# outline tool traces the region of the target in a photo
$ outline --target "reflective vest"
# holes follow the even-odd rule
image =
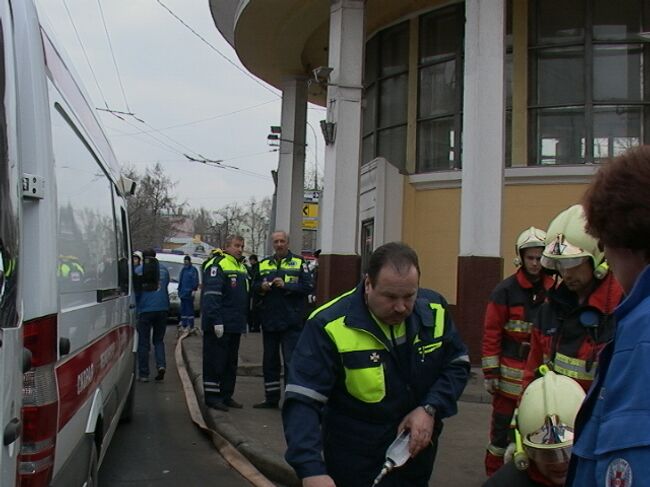
[[[208,260],[209,264],[204,268],[201,306],[202,324],[205,329],[211,329],[214,325],[223,324],[226,332],[241,333],[246,332],[249,304],[249,290],[250,286],[248,272],[244,264],[229,254],[225,254],[221,257],[216,257]]]
[[[260,317],[263,330],[268,331],[281,331],[290,328],[302,328],[307,302],[307,297],[313,288],[311,276],[305,260],[289,252],[285,258],[277,260],[272,256],[264,259],[260,262],[253,286],[253,290],[260,298]],[[261,287],[263,282],[271,282],[276,278],[283,279],[284,285],[281,289],[274,286],[265,293]]]

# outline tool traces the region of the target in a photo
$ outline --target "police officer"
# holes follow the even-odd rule
[[[280,375],[281,369],[280,348],[282,352],[285,374],[285,381],[292,354],[301,333],[307,298],[312,288],[310,273],[306,263],[302,257],[294,255],[289,249],[289,237],[285,231],[276,231],[271,235],[274,254],[260,261],[252,290],[259,295],[261,300],[260,315],[263,334],[263,365],[265,400],[253,406],[255,408],[277,408],[280,398]]]
[[[238,235],[231,235],[226,238],[223,255],[216,254],[204,263],[203,288],[201,306],[203,337],[203,382],[206,406],[226,412],[230,408],[239,408],[243,406],[232,398],[235,388],[239,346],[241,336],[246,330],[249,301],[249,285],[248,272],[243,262],[244,238]]]
[[[379,486],[426,487],[431,474],[443,419],[457,413],[456,402],[467,382],[469,371],[467,351],[456,332],[443,297],[434,291],[418,288],[420,274],[417,254],[409,247],[400,243],[387,243],[371,254],[365,279],[357,287],[322,306],[308,319],[292,359],[283,409],[284,429],[288,447],[286,457],[306,487],[347,487],[370,486],[383,466],[385,450],[402,430],[410,431],[409,451],[412,457],[406,464],[385,476]]]
[[[598,355],[607,342],[613,338],[615,331],[615,323],[611,313],[621,300],[622,288],[610,272],[603,252],[596,240],[586,232],[583,206],[576,204],[557,215],[549,225],[541,262],[543,266],[556,272],[561,276],[562,281],[548,292],[548,301],[541,306],[536,318],[531,336],[531,349],[525,366],[523,388],[534,379],[539,366],[546,364],[557,373],[572,377],[588,391],[598,366]]]
[[[540,260],[545,243],[546,233],[534,227],[530,227],[522,232],[517,239],[515,247],[515,265],[520,266],[516,273],[499,283],[490,296],[485,315],[482,348],[482,363],[485,387],[488,393],[492,394],[492,411],[490,435],[490,442],[486,451],[485,461],[486,475],[491,476],[503,463],[503,456],[510,441],[509,435],[512,416],[522,391],[521,382],[530,344],[530,336],[533,318],[539,307],[545,301],[546,291],[553,285],[553,279],[542,271]]]

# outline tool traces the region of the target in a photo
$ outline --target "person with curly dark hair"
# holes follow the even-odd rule
[[[610,267],[626,294],[625,300],[614,310],[618,322],[615,337],[603,350],[599,359],[599,373],[579,413],[576,423],[576,435],[567,486],[628,486],[645,484],[650,477],[650,403],[647,391],[650,373],[650,146],[641,146],[623,153],[602,167],[585,194],[583,203],[587,222],[587,231],[598,239],[606,254]]]

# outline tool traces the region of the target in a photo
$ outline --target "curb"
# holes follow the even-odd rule
[[[238,430],[229,419],[227,414],[207,408],[205,405],[201,374],[192,368],[191,362],[188,358],[186,348],[182,345],[182,355],[201,409],[202,414],[208,426],[216,431],[249,460],[264,475],[274,482],[278,482],[287,487],[300,487],[301,483],[288,463],[279,455],[261,448]],[[238,367],[238,374],[245,375],[256,375],[258,368],[261,376],[261,365],[252,365]]]

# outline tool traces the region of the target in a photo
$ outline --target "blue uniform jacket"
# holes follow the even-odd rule
[[[615,311],[618,322],[615,339],[607,345],[601,354],[598,375],[578,415],[576,423],[576,439],[566,485],[575,487],[596,486],[617,486],[626,487],[647,485],[650,480],[650,395],[647,388],[650,383],[650,265],[639,276],[631,292]]]
[[[313,289],[311,275],[304,259],[289,252],[287,256],[279,261],[272,256],[265,258],[260,262],[253,286],[253,291],[261,297],[260,315],[262,326],[265,331],[281,331],[291,328],[300,328],[303,322],[308,295]],[[271,282],[276,277],[282,278],[284,282],[284,288],[273,287],[266,293],[262,293],[261,286],[263,281]]]
[[[147,312],[168,311],[169,309],[169,304],[168,285],[170,281],[170,276],[168,270],[164,265],[159,263],[159,285],[157,291],[146,291],[136,294],[136,308],[138,314]],[[136,274],[142,274],[142,264],[135,269]]]
[[[244,264],[229,254],[224,254],[223,258],[214,262],[204,269],[201,305],[202,326],[204,330],[212,330],[214,325],[224,325],[225,332],[232,333],[244,333],[246,330],[249,305],[249,279],[248,272]]]
[[[192,298],[192,292],[198,289],[199,282],[199,278],[197,269],[192,265],[186,266],[184,265],[181,271],[179,276],[178,293],[179,298]]]
[[[470,366],[466,348],[457,333],[443,297],[434,291],[420,288],[413,313],[406,321],[406,337],[398,347],[394,347],[372,318],[365,303],[363,284],[316,310],[306,324],[292,358],[283,411],[284,430],[288,446],[286,458],[300,478],[327,473],[321,451],[331,447],[330,442],[342,442],[332,447],[356,450],[372,449],[382,453],[397,433],[397,426],[406,415],[418,406],[430,404],[436,409],[436,422],[457,413],[457,400],[466,385]],[[334,336],[344,337],[336,343]]]

